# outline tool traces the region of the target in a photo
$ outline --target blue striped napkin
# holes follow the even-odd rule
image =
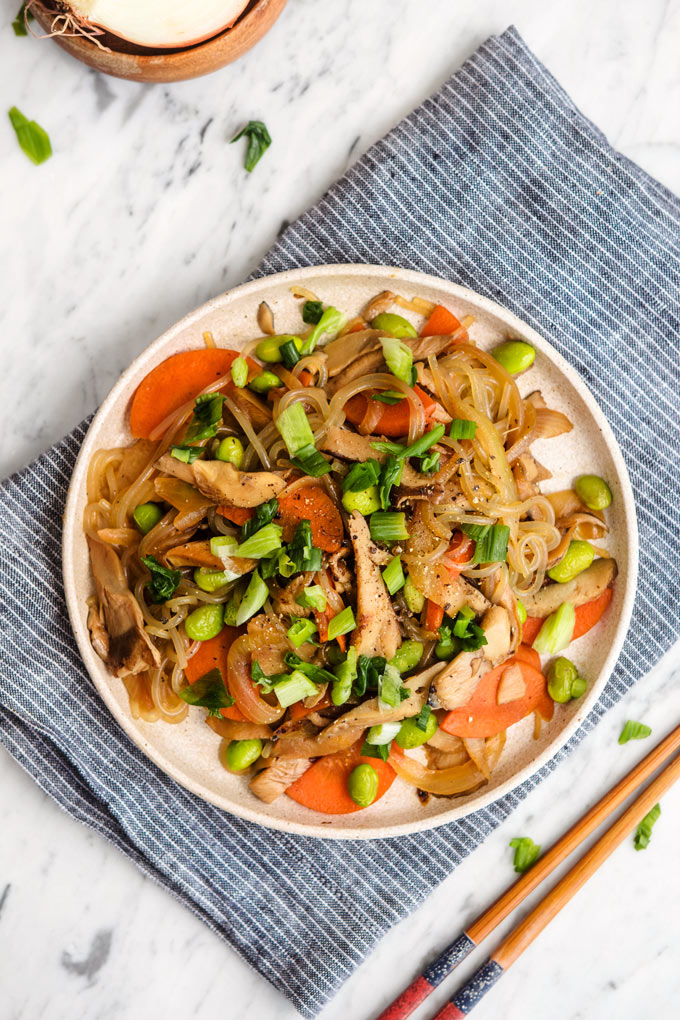
[[[676,349],[680,300],[680,206],[677,199],[632,163],[615,153],[512,30],[488,41],[442,89],[367,153],[315,208],[290,227],[259,269],[262,274],[305,264],[367,261],[421,269],[467,285],[512,309],[546,335],[587,381],[617,434],[634,483],[641,535],[640,587],[633,623],[616,671],[600,702],[567,748],[515,792],[464,820],[426,834],[357,845],[286,836],[228,816],[197,799],[161,774],[117,728],[88,680],[71,637],[60,578],[60,518],[74,460],[86,430],[84,424],[0,489],[0,607],[0,740],[42,787],[75,817],[98,830],[190,907],[310,1018],[314,1016],[390,926],[410,912],[543,779],[638,677],[665,651],[680,632],[679,533],[680,370]]]

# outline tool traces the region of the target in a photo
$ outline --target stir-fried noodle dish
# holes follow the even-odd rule
[[[611,600],[617,565],[603,544],[611,490],[597,475],[580,475],[568,490],[543,494],[540,484],[551,475],[531,454],[535,440],[561,437],[573,424],[530,386],[534,347],[511,337],[489,352],[476,346],[474,321],[425,300],[381,292],[353,319],[305,289],[292,289],[301,311],[297,333],[280,335],[266,301],[257,308],[257,335],[239,351],[217,346],[210,333],[197,336],[196,348],[173,355],[155,367],[140,384],[130,404],[131,446],[97,452],[90,463],[84,521],[96,590],[88,602],[92,646],[128,691],[131,715],[150,723],[179,723],[198,712],[217,735],[215,759],[268,804],[284,793],[311,811],[333,814],[366,809],[386,793],[396,777],[414,787],[414,816],[431,795],[458,796],[487,784],[502,754],[508,728],[531,715],[536,735],[563,703],[583,696],[592,677],[583,678],[563,651],[598,622]]]

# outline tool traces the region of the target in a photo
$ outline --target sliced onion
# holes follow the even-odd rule
[[[466,764],[439,770],[430,768],[413,758],[394,751],[394,745],[387,761],[401,778],[420,789],[430,793],[441,795],[452,795],[472,791],[486,781],[473,762],[469,760]]]
[[[138,45],[157,48],[180,48],[208,39],[233,24],[247,6],[248,0],[71,0],[69,6],[78,20],[101,28]]]
[[[284,714],[284,709],[279,706],[270,705],[261,697],[251,677],[251,664],[250,641],[247,635],[242,635],[231,645],[228,655],[228,685],[230,693],[234,698],[237,706],[246,718],[252,722],[270,724],[279,719]]]

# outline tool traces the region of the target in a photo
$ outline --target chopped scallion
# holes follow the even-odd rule
[[[380,709],[386,709],[398,707],[403,699],[401,693],[405,693],[408,698],[408,693],[404,692],[401,675],[396,667],[387,663],[378,684],[378,701]]]
[[[370,518],[370,531],[371,537],[374,541],[387,542],[406,540],[410,537],[406,525],[405,512],[387,511],[375,511]]]
[[[642,820],[637,827],[634,837],[634,846],[636,851],[642,850],[646,848],[650,841],[652,833],[652,828],[660,816],[661,812],[660,804],[657,803]]]
[[[279,349],[280,356],[283,363],[288,369],[292,369],[300,359],[300,354],[294,341],[291,338],[281,345]]]
[[[306,447],[315,447],[314,436],[303,406],[299,401],[289,405],[277,418],[275,424],[285,443],[291,457],[295,456]]]
[[[328,624],[328,640],[331,641],[355,629],[356,624],[352,608],[348,606],[330,620]]]
[[[295,600],[297,604],[305,608],[311,608],[323,613],[327,604],[327,598],[324,589],[319,585],[311,585],[306,588],[297,596]]]
[[[270,135],[263,121],[254,121],[250,120],[231,140],[232,144],[244,137],[248,137],[248,145],[244,162],[244,166],[248,173],[252,171],[270,145],[272,140]]]
[[[15,106],[9,110],[9,118],[14,129],[21,149],[34,164],[39,165],[51,157],[52,151],[50,140],[46,131],[35,121],[29,121]]]
[[[460,529],[476,542],[475,551],[472,561],[472,565],[506,561],[510,530],[509,526],[500,524],[490,525],[483,525],[461,524]]]
[[[451,423],[449,433],[450,438],[455,440],[466,439],[470,439],[474,438],[477,427],[476,423],[470,420],[464,419],[454,419]]]
[[[281,548],[281,543],[282,528],[278,525],[271,523],[260,529],[238,546],[235,555],[242,558],[260,559]]]
[[[364,462],[353,464],[349,471],[342,481],[342,492],[360,492],[376,484],[380,477],[381,466],[377,460],[371,458]]]
[[[618,739],[618,743],[622,745],[632,740],[644,739],[651,735],[652,729],[648,726],[639,722],[628,720],[625,724]]]
[[[180,461],[189,464],[193,464],[205,452],[203,447],[195,446],[171,446],[171,456]]]
[[[228,693],[223,678],[221,670],[216,667],[197,679],[194,683],[179,691],[180,698],[190,705],[204,707],[208,709],[209,716],[221,717],[220,709],[232,706],[235,699]]]
[[[556,612],[547,617],[533,643],[532,647],[541,654],[555,655],[567,647],[572,640],[575,623],[575,610],[572,603],[564,602]]]
[[[369,730],[366,737],[366,742],[374,746],[377,746],[385,744],[389,745],[396,736],[401,728],[401,721],[372,726]]]
[[[313,545],[311,526],[309,520],[303,520],[298,525],[292,540],[287,547],[287,554],[298,572],[308,571],[313,572],[321,569],[322,559],[322,551]]]
[[[328,306],[323,312],[318,321],[306,339],[302,351],[303,355],[308,355],[313,351],[322,336],[326,333],[338,333],[344,322],[344,315],[337,309],[332,306]]]
[[[252,575],[251,579],[238,609],[236,616],[235,626],[240,626],[243,624],[262,608],[269,594],[269,591],[267,586],[260,576],[256,569]]]
[[[401,589],[405,583],[405,578],[400,557],[396,555],[388,564],[382,573],[383,580],[388,591],[391,596]]]
[[[184,438],[186,443],[192,443],[199,440],[210,438],[216,435],[222,418],[224,396],[215,392],[196,397],[193,415],[188,427]]]
[[[509,846],[515,850],[513,863],[515,872],[520,873],[524,873],[533,865],[540,855],[541,850],[541,846],[535,844],[531,838],[527,837],[517,838],[511,839]]]
[[[302,309],[302,318],[305,323],[312,325],[316,325],[319,321],[323,313],[323,303],[320,301],[306,300]]]
[[[316,448],[312,443],[299,449],[294,457],[291,458],[292,464],[298,467],[306,474],[312,477],[319,477],[331,471],[331,466],[329,462]]]
[[[397,378],[411,385],[412,377],[413,353],[411,348],[395,337],[381,337],[380,341],[382,346],[384,359],[391,373]]]
[[[316,624],[311,619],[297,619],[287,631],[287,636],[289,640],[295,647],[299,647],[303,644],[311,640],[318,631]]]
[[[238,388],[243,388],[246,386],[248,379],[248,372],[249,372],[247,360],[243,357],[239,355],[233,362],[231,366],[231,375],[234,385]]]
[[[371,395],[371,399],[390,405],[395,405],[404,399],[405,399],[405,394],[390,390],[383,390],[385,391],[375,393]]]
[[[290,677],[275,684],[273,689],[281,707],[287,707],[302,700],[307,697],[312,697],[318,693],[318,687],[302,673],[296,670],[292,673]]]

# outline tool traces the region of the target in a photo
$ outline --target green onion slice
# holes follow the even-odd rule
[[[406,525],[405,513],[393,511],[376,511],[371,515],[369,524],[371,537],[374,541],[387,542],[407,540],[409,535]]]
[[[399,339],[392,337],[381,337],[380,341],[382,346],[384,359],[391,373],[397,378],[410,385],[412,378],[413,351]]]
[[[295,600],[297,604],[305,608],[311,608],[323,613],[327,604],[327,597],[323,588],[319,585],[311,585],[306,588],[297,596]]]
[[[454,419],[451,423],[449,433],[450,438],[455,440],[466,439],[470,439],[474,438],[477,427],[476,423],[470,420],[464,419]]]
[[[332,618],[328,624],[328,640],[331,641],[355,629],[356,624],[352,608],[348,606]]]
[[[528,837],[519,837],[511,840],[509,846],[515,849],[513,864],[515,872],[520,873],[524,873],[533,865],[540,855],[541,850],[541,846],[534,843],[532,839]]]
[[[388,591],[391,596],[401,589],[405,583],[405,578],[400,557],[396,555],[388,564],[382,573],[383,580]]]
[[[573,604],[566,602],[560,606],[558,610],[546,619],[533,643],[532,647],[541,654],[555,655],[567,647],[572,640],[575,622],[575,610]]]
[[[220,669],[216,667],[199,678],[191,685],[178,692],[181,699],[190,705],[204,707],[208,709],[209,716],[221,717],[220,709],[229,707],[234,704],[234,699],[228,692]]]
[[[287,631],[287,637],[295,647],[299,647],[303,644],[311,640],[318,631],[316,624],[311,619],[297,619]]]
[[[252,575],[251,579],[241,602],[236,615],[235,626],[240,626],[253,616],[262,608],[269,595],[269,591],[267,586],[260,576],[256,569]]]
[[[652,828],[660,816],[661,812],[660,804],[657,803],[642,820],[637,827],[634,837],[634,846],[636,851],[642,850],[646,848],[650,841],[652,833]]]
[[[263,121],[250,121],[231,139],[231,143],[235,143],[244,136],[248,138],[248,146],[244,162],[244,168],[251,173],[271,143],[271,137]]]
[[[644,739],[651,735],[652,729],[648,726],[639,722],[627,720],[618,739],[618,743],[622,745],[632,740],[637,740]]]
[[[235,555],[242,558],[260,559],[281,548],[281,543],[282,528],[278,525],[271,523],[261,528],[237,547]]]
[[[15,106],[9,110],[9,118],[14,129],[21,149],[35,165],[41,164],[51,157],[52,151],[50,140],[46,131],[35,121],[29,121]]]
[[[342,481],[342,492],[360,492],[376,484],[380,478],[381,466],[379,462],[373,458],[369,458],[366,462],[353,464],[349,471]]]
[[[238,388],[244,388],[247,383],[249,370],[247,361],[244,357],[240,356],[233,361],[231,368],[231,375],[234,385]]]

